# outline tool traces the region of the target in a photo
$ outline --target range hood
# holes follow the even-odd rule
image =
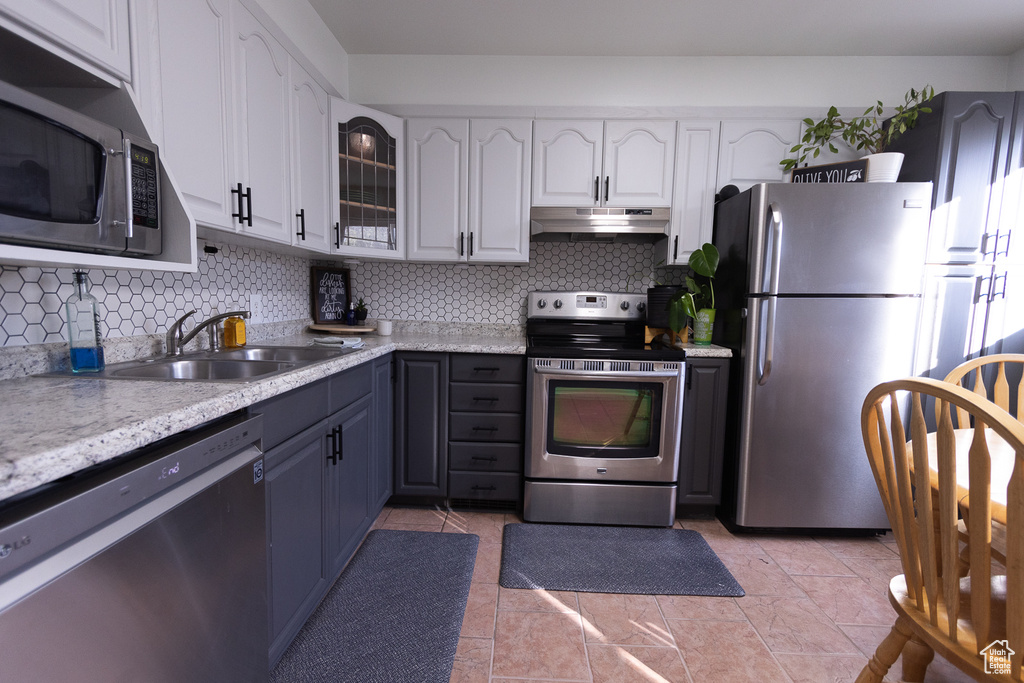
[[[671,210],[667,208],[612,208],[606,207],[584,208],[562,207],[533,207],[530,214],[531,226],[531,240],[538,241],[642,242],[653,242],[667,236]]]

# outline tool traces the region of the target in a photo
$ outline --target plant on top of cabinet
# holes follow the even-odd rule
[[[780,164],[785,171],[791,171],[810,157],[816,160],[825,146],[834,154],[839,152],[833,141],[840,138],[856,150],[871,155],[883,153],[888,146],[902,134],[916,125],[919,114],[932,112],[924,103],[934,96],[934,89],[927,85],[919,91],[912,88],[905,94],[905,102],[895,108],[895,114],[889,119],[880,123],[877,118],[883,114],[884,108],[881,101],[867,108],[861,116],[844,119],[835,106],[830,107],[825,117],[816,122],[810,118],[804,119],[806,128],[801,142],[791,148],[789,152],[791,156],[781,160]]]

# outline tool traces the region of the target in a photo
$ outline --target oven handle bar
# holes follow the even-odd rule
[[[656,377],[679,377],[682,369],[672,370],[643,370],[621,371],[589,370],[585,370],[554,368],[535,368],[534,372],[539,375],[553,375],[599,377],[622,378],[637,377],[641,378]]]

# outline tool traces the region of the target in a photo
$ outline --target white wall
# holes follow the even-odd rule
[[[369,105],[409,104],[444,105],[659,107],[852,106],[861,107],[880,99],[888,106],[902,101],[906,90],[930,84],[937,90],[1007,90],[1008,57],[778,57],[638,58],[496,57],[400,55],[349,55],[349,81],[352,100]]]
[[[1009,57],[1007,84],[1007,90],[1024,91],[1024,50],[1020,50]]]

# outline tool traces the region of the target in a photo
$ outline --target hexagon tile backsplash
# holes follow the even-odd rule
[[[406,320],[525,324],[525,302],[528,291],[554,289],[586,289],[640,292],[651,284],[653,247],[647,244],[583,244],[551,242],[531,244],[531,263],[523,266],[506,266],[365,262],[346,266],[336,261],[317,261],[230,245],[219,245],[215,255],[200,251],[197,274],[125,270],[89,270],[91,291],[100,303],[104,336],[117,337],[163,332],[174,319],[194,308],[199,319],[238,307],[252,310],[251,324],[310,319],[309,267],[312,263],[350,268],[353,296],[367,301],[371,318]],[[72,269],[0,266],[0,346],[66,341],[63,302],[72,290]]]

